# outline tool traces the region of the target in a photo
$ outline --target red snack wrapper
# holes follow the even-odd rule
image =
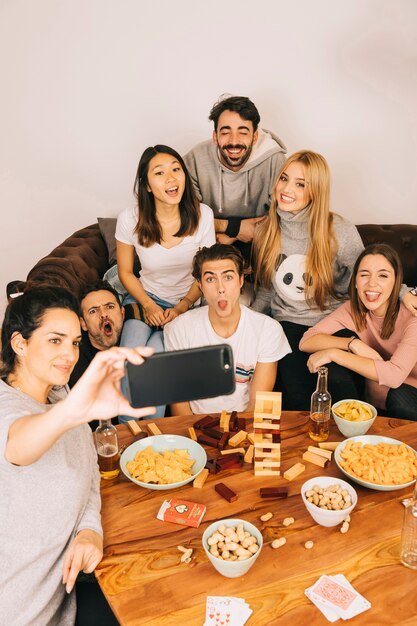
[[[183,525],[195,527],[199,527],[199,526],[206,511],[206,507],[205,505],[188,501],[175,499],[165,500],[158,511],[157,519]]]

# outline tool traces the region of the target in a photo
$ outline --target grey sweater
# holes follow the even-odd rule
[[[283,258],[272,278],[272,284],[270,289],[259,288],[252,309],[269,314],[279,321],[288,321],[308,326],[312,326],[340,305],[343,300],[347,298],[348,287],[354,264],[358,256],[364,247],[359,234],[355,226],[338,215],[334,214],[334,229],[338,247],[338,251],[333,263],[333,270],[335,290],[340,299],[331,298],[325,311],[321,311],[316,305],[310,306],[305,301],[305,262],[309,243],[308,226],[308,215],[309,207],[295,214],[278,210],[278,214],[281,221],[281,237]]]
[[[183,157],[200,201],[211,207],[216,218],[238,217],[247,218],[262,216],[267,212],[275,180],[280,169],[285,159],[286,147],[280,139],[269,131],[259,129],[258,141],[254,145],[252,152],[248,160],[240,170],[235,172],[220,163],[217,147],[212,140],[203,142],[197,145]]]
[[[50,405],[42,405],[29,396],[9,386],[0,379],[0,624],[7,626],[73,626],[75,619],[75,592],[67,596],[62,580],[63,559],[69,544],[77,533],[84,528],[89,528],[101,534],[100,510],[99,475],[96,455],[92,440],[92,434],[88,425],[79,426],[67,432],[36,462],[28,466],[15,466],[5,460],[5,449],[10,426],[16,419],[25,415],[43,413]],[[49,397],[50,403],[55,403],[67,393],[62,387],[59,391],[52,391]]]

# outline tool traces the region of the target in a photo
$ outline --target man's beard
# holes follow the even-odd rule
[[[250,156],[252,151],[253,143],[251,145],[247,146],[243,144],[226,144],[225,146],[219,147],[219,151],[221,155],[221,159],[227,166],[235,168],[236,167],[242,167],[246,163]],[[240,149],[244,150],[243,154],[237,158],[231,158],[225,151],[228,149]]]
[[[104,325],[110,323],[107,321],[102,324],[100,324],[100,328],[96,334],[90,333],[95,343],[100,346],[104,349],[108,349],[118,344],[121,332],[121,325],[119,328],[113,323],[111,323],[112,332],[111,335],[106,335],[104,331]]]

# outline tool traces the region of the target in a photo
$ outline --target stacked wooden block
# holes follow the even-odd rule
[[[254,431],[253,439],[254,441],[254,472],[255,476],[280,476],[281,452],[280,417],[281,417],[281,392],[257,392],[256,396],[253,427]]]

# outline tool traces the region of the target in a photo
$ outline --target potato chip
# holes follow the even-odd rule
[[[134,479],[144,483],[169,484],[180,482],[189,478],[192,474],[191,470],[195,460],[190,458],[188,450],[184,449],[167,450],[161,453],[154,451],[152,447],[148,447],[138,452],[133,461],[126,462],[126,468],[129,473]]]
[[[352,401],[348,402],[341,403],[337,408],[333,408],[334,414],[343,419],[351,421],[364,421],[372,419],[373,415],[371,409],[366,405],[357,401]]]

